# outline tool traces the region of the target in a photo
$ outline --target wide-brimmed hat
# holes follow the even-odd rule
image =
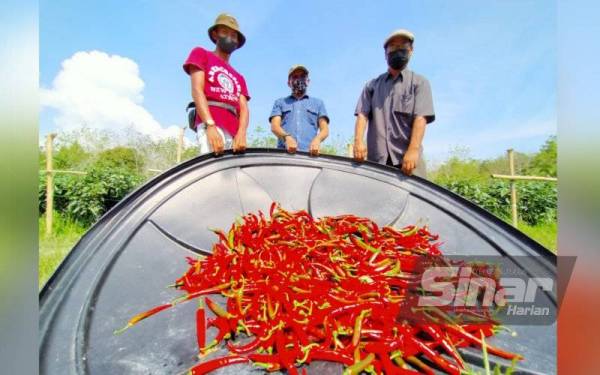
[[[288,77],[291,76],[292,73],[297,70],[303,70],[308,76],[309,72],[308,70],[305,66],[297,64],[298,65],[294,65],[289,69],[288,76]]]
[[[211,33],[216,27],[221,25],[226,26],[236,31],[238,35],[238,43],[239,43],[237,48],[241,48],[245,44],[246,38],[241,32],[237,21],[234,17],[225,13],[223,13],[218,15],[215,21],[213,26],[208,29],[208,33],[209,37],[213,43],[216,43],[216,39],[214,39]]]
[[[409,40],[413,43],[415,38],[413,33],[405,29],[399,29],[394,31],[386,38],[386,39],[384,43],[384,48],[386,48],[389,43],[393,38],[398,37],[403,37]]]

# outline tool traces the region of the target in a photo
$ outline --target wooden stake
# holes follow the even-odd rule
[[[511,208],[512,224],[516,229],[518,226],[518,218],[517,203],[516,184],[514,179],[515,173],[514,156],[513,149],[509,149],[508,152],[509,167],[509,171],[511,178],[510,182],[511,198]]]
[[[55,137],[57,135],[52,133],[47,135],[46,140],[46,216],[46,235],[49,236],[52,234],[53,218],[53,195],[54,191],[53,180],[53,140]]]
[[[494,178],[504,179],[515,180],[525,180],[540,181],[557,182],[557,178],[553,177],[537,176],[524,176],[516,175],[512,176],[510,175],[496,174],[492,174],[491,177]]]

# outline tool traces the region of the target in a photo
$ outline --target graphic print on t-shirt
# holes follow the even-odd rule
[[[227,101],[238,101],[241,90],[241,86],[236,77],[232,74],[223,66],[212,66],[208,73],[208,79],[213,85],[209,86],[211,91],[219,95],[220,99]],[[214,84],[218,82],[218,85]]]

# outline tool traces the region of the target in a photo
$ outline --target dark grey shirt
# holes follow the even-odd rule
[[[387,163],[388,155],[394,165],[400,164],[404,154],[409,146],[413,123],[415,116],[424,116],[428,124],[435,119],[432,96],[430,85],[426,78],[405,68],[395,79],[387,72],[368,82],[365,86],[360,96],[354,114],[363,113],[369,120],[367,131],[367,138],[368,160],[383,164]]]

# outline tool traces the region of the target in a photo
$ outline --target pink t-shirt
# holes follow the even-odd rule
[[[240,108],[239,96],[244,95],[248,101],[250,98],[244,78],[234,69],[230,65],[215,54],[200,47],[196,47],[191,52],[183,66],[184,71],[189,74],[191,65],[205,72],[205,81],[204,92],[208,101],[216,101],[229,104],[236,108],[238,115]],[[225,108],[209,105],[211,114],[214,120],[219,127],[228,132],[231,136],[235,136],[239,127],[239,119]],[[201,121],[198,115],[196,116],[196,127]]]

